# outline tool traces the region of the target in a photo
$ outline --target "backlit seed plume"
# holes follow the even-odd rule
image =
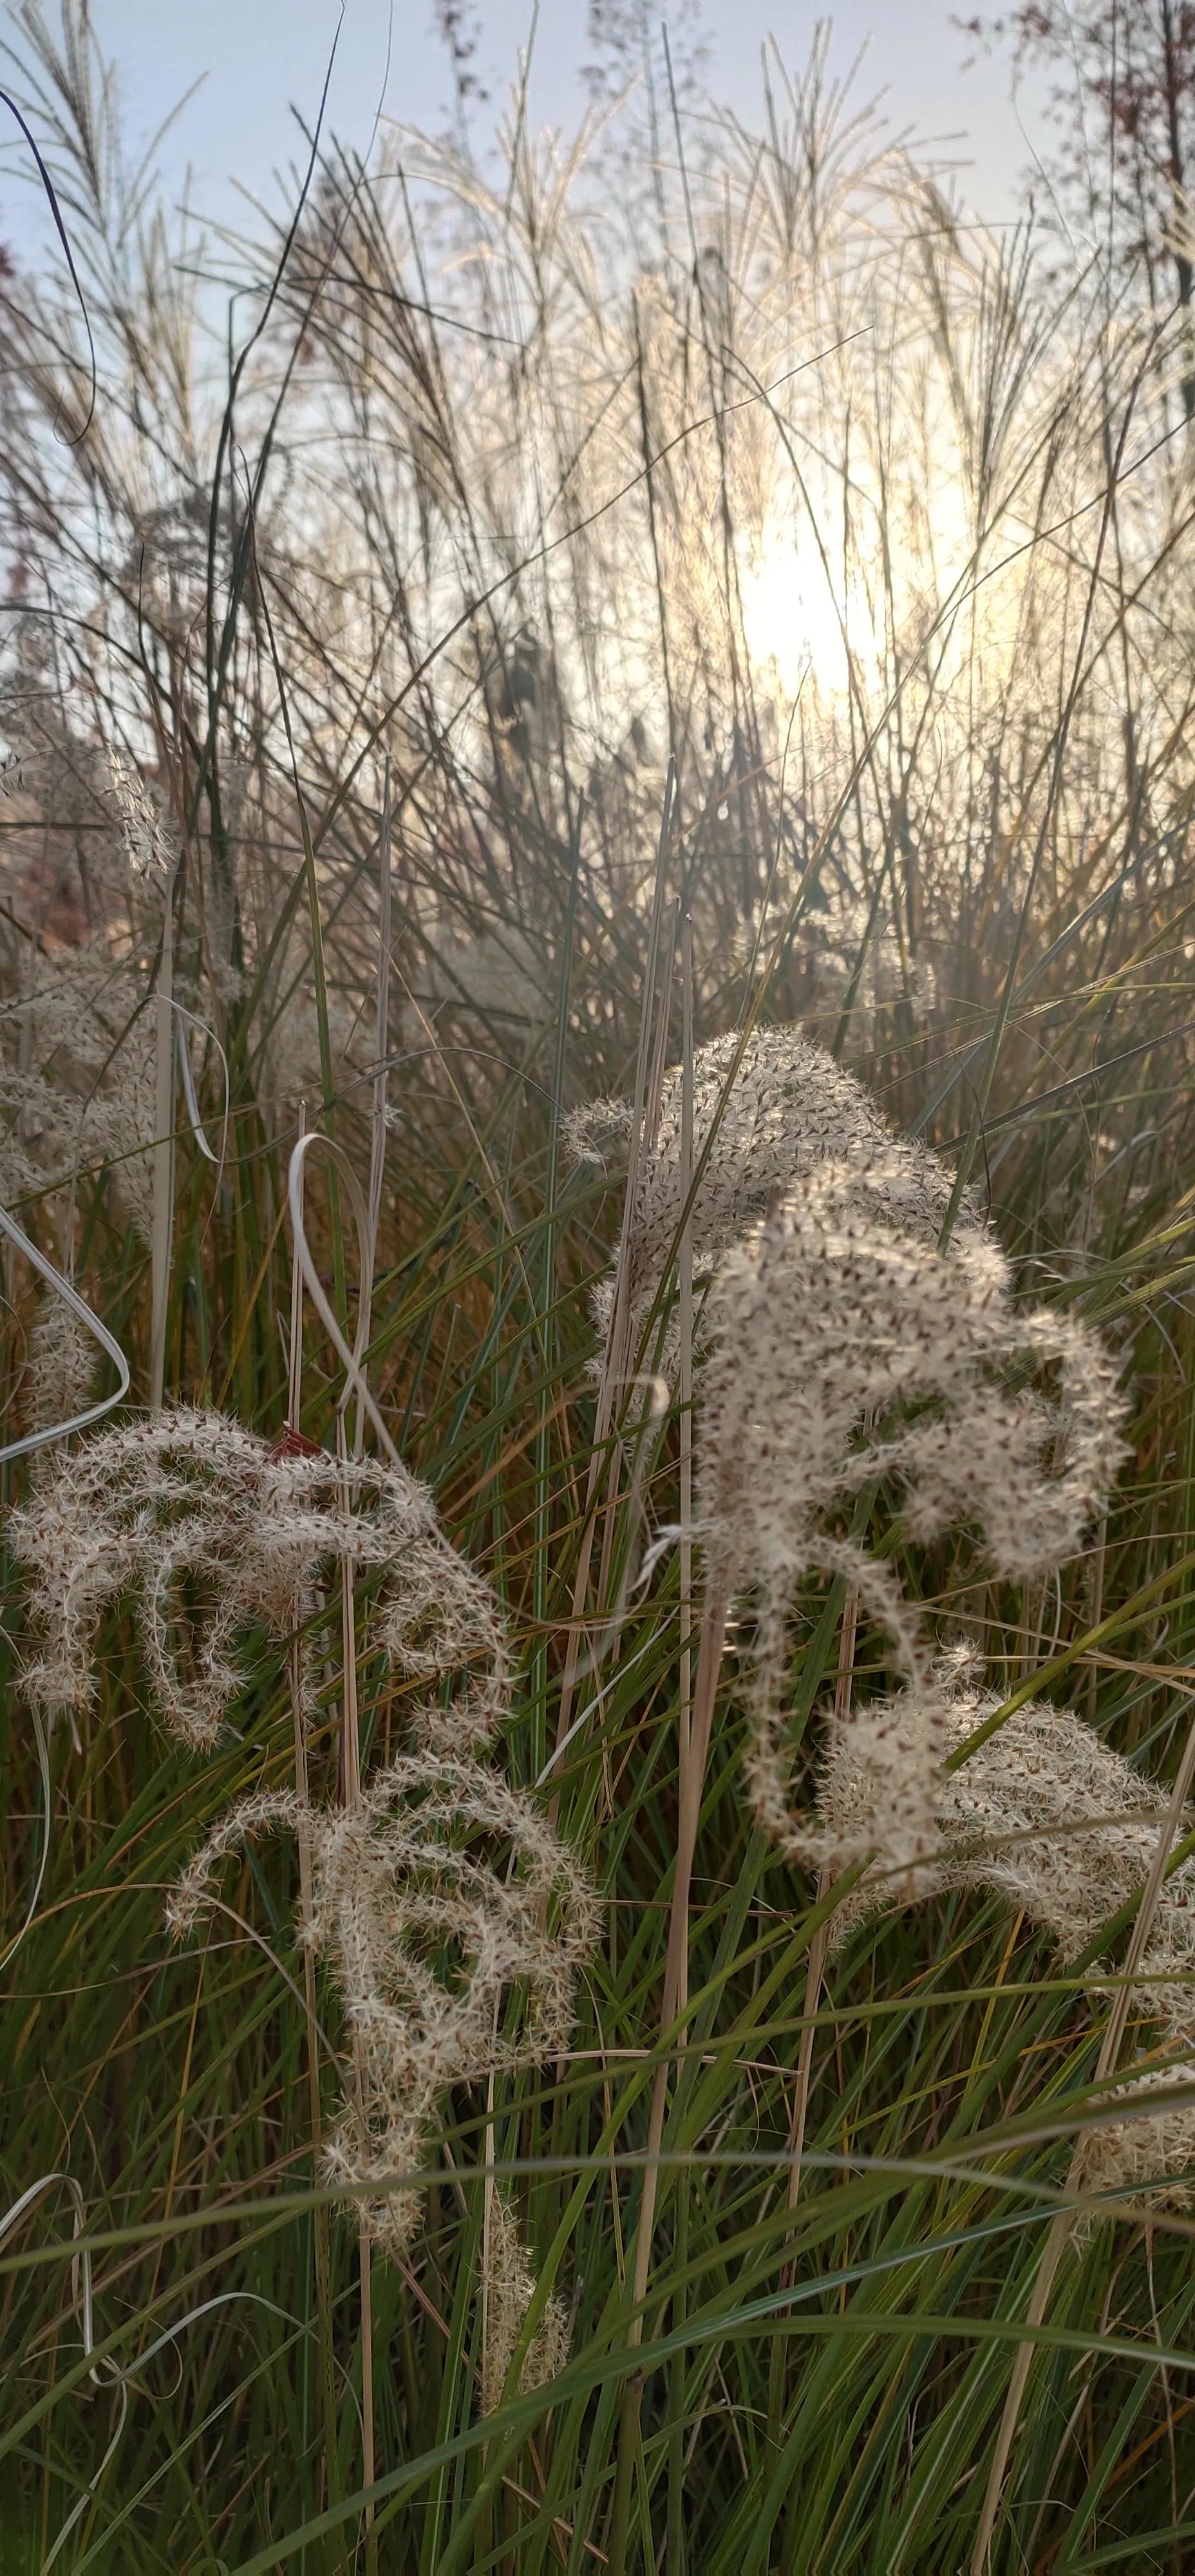
[[[122,1594],[134,1599],[153,1705],[169,1729],[196,1747],[210,1746],[243,1684],[234,1646],[248,1626],[264,1624],[279,1640],[291,1638],[316,1609],[320,1582],[341,1561],[377,1577],[376,1639],[396,1679],[412,1685],[406,1711],[415,1740],[459,1750],[486,1741],[505,1712],[509,1686],[506,1635],[495,1595],[443,1537],[427,1490],[403,1470],[364,1461],[341,1466],[325,1451],[303,1456],[270,1445],[220,1413],[180,1410],[103,1431],[56,1461],[43,1486],[8,1522],[14,1550],[31,1572],[31,1615],[43,1648],[25,1683],[47,1712],[84,1710],[93,1696],[92,1660],[102,1614]],[[436,1705],[445,1683],[455,1685],[449,1707]]]
[[[777,1193],[825,1164],[886,1168],[883,1207],[873,1201],[873,1212],[928,1243],[937,1239],[950,1199],[953,1178],[927,1147],[895,1136],[879,1107],[855,1077],[793,1027],[779,1026],[753,1032],[730,1080],[739,1038],[733,1031],[697,1051],[693,1071],[694,1168],[714,1133],[691,1213],[697,1277],[707,1276],[718,1256],[764,1212]],[[632,1313],[644,1313],[656,1296],[673,1249],[682,1214],[681,1159],[682,1068],[675,1066],[664,1077],[656,1142],[642,1157],[629,1224],[629,1295]],[[571,1119],[567,1137],[576,1160],[601,1160],[615,1127],[618,1104],[599,1102]],[[982,1217],[967,1197],[956,1228],[956,1249],[961,1252],[981,1238],[993,1263],[1003,1266],[998,1247],[983,1232]],[[597,1294],[599,1321],[607,1321],[613,1284],[607,1280]]]
[[[915,1893],[924,1896],[959,1890],[991,1889],[1057,1942],[1064,1962],[1079,1958],[1098,1938],[1105,1923],[1140,1896],[1154,1859],[1169,1797],[1071,1712],[1033,1703],[1014,1712],[959,1767],[938,1779],[933,1847],[916,1873]],[[1075,2179],[1082,2190],[1134,2190],[1148,2179],[1167,2176],[1156,2196],[1177,2207],[1195,2200],[1195,2103],[1095,2124],[1082,2135]],[[1195,2049],[1195,1856],[1179,1861],[1162,1886],[1133,1988],[1134,2010],[1154,2022],[1174,2052]],[[833,1726],[819,1789],[819,1808],[831,1838],[880,1846],[888,1779],[850,1725]],[[949,1743],[959,1747],[1000,1705],[995,1695],[980,1692],[962,1659],[942,1669]],[[832,1920],[836,1946],[869,1914],[907,1900],[909,1886],[873,1868],[850,1893]],[[1117,2103],[1193,2077],[1189,2063],[1167,2062],[1108,2093]],[[1083,1972],[1093,1993],[1106,1992],[1098,1965]],[[1189,1830],[1189,1818],[1177,1827],[1176,1841]]]
[[[177,856],[177,841],[166,818],[163,799],[132,760],[98,740],[85,721],[74,721],[71,695],[41,686],[8,698],[3,707],[4,732],[14,757],[5,766],[5,793],[26,800],[49,832],[86,834],[85,908],[88,919],[140,912],[147,894],[152,905],[155,878],[158,893]]]
[[[896,1484],[910,1534],[923,1540],[959,1523],[970,1526],[995,1572],[1018,1577],[1058,1563],[1077,1548],[1086,1523],[1103,1502],[1121,1455],[1116,1367],[1094,1334],[1070,1317],[1012,1307],[1001,1261],[979,1242],[964,1262],[945,1256],[902,1222],[907,1169],[886,1156],[879,1162],[825,1165],[798,1184],[722,1261],[712,1286],[699,1451],[702,1509],[712,1570],[732,1596],[757,1595],[760,1625],[750,1694],[754,1720],[751,1779],[761,1817],[795,1857],[828,1862],[847,1856],[842,1832],[791,1815],[784,1778],[780,1720],[788,1612],[800,1577],[817,1569],[848,1575],[868,1612],[891,1636],[907,1694],[850,1722],[886,1769],[879,1816],[886,1855],[907,1865],[932,1846],[941,1707],[917,1621],[889,1566],[835,1536],[835,1519],[874,1481]]]
[[[212,1899],[216,1872],[224,1859],[271,1826],[305,1830],[311,1856],[313,1895],[307,1938],[330,1959],[348,2027],[360,2044],[364,2098],[349,2101],[325,2152],[326,2171],[377,2242],[394,2255],[404,2252],[417,2222],[422,2187],[410,2179],[428,2155],[446,2091],[555,2059],[568,2044],[575,1976],[597,1937],[598,1906],[581,1866],[532,1801],[476,1761],[425,1751],[401,1758],[375,1775],[357,1806],[334,1810],[313,1807],[293,1792],[252,1797],[224,1818],[187,1868],[168,1914],[177,1934],[190,1929]],[[502,2326],[508,2364],[526,2308],[522,2265],[509,2265]],[[561,2321],[544,2319],[541,2361]]]
[[[605,1171],[618,1149],[625,1156],[625,1146],[632,1124],[632,1104],[624,1098],[601,1098],[577,1106],[563,1119],[561,1133],[567,1155],[578,1165],[591,1164]]]

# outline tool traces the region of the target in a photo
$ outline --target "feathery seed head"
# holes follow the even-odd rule
[[[481,2399],[483,2416],[493,2413],[501,2402],[507,2374],[537,2284],[512,2205],[496,2187],[491,2198],[486,2266],[487,2309]],[[548,2385],[559,2376],[568,2358],[569,2326],[563,2303],[554,2295],[549,2297],[526,2350],[515,2393],[526,2393]]]
[[[29,1365],[32,1428],[44,1429],[70,1420],[86,1408],[96,1373],[98,1355],[97,1344],[61,1297],[51,1292],[41,1302],[30,1340]]]
[[[603,1098],[580,1104],[565,1115],[561,1127],[561,1137],[566,1152],[575,1165],[592,1164],[606,1170],[616,1142],[624,1145],[630,1133],[632,1114],[631,1102],[618,1098]]]
[[[1195,2206],[1195,2100],[1180,2100],[1167,2109],[1167,2096],[1182,2086],[1195,2086],[1195,2063],[1171,2060],[1117,2087],[1105,2099],[1120,2104],[1148,2096],[1157,2107],[1115,2120],[1101,2120],[1084,2129],[1077,2143],[1073,2180],[1078,2191],[1124,2194],[1143,2207],[1185,2212]]]
[[[1105,1923],[1141,1895],[1170,1801],[1161,1785],[1141,1775],[1073,1712],[1031,1703],[1015,1711],[957,1769],[939,1776],[936,1793],[936,1847],[917,1871],[913,1893],[923,1897],[946,1891],[990,1889],[1056,1941],[1065,1961],[1091,1948]],[[1195,2197],[1195,2106],[1093,2125],[1081,2138],[1075,2179],[1084,2190],[1133,2190],[1159,2174],[1167,2179],[1147,2197],[1161,2205],[1183,2208]],[[1195,2045],[1195,1857],[1172,1868],[1160,1892],[1134,1984],[1134,2000],[1179,2051]],[[882,1848],[889,1781],[883,1763],[873,1761],[867,1734],[849,1722],[832,1728],[819,1788],[819,1809],[833,1842]],[[940,1674],[949,1741],[960,1746],[1000,1704],[958,1660]],[[908,1891],[873,1866],[833,1916],[835,1946],[873,1912],[905,1901]],[[1169,2063],[1113,2090],[1116,2101],[1195,2075],[1187,2064]],[[1101,1972],[1093,1968],[1083,1980],[1094,1994],[1101,1991]]]
[[[439,2098],[449,2086],[544,2063],[567,2045],[575,1975],[598,1933],[597,1903],[581,1866],[532,1801],[475,1761],[424,1751],[401,1758],[375,1775],[357,1806],[335,1810],[316,1809],[292,1792],[253,1797],[224,1817],[187,1868],[168,1910],[172,1930],[187,1932],[212,1900],[216,1871],[228,1855],[274,1824],[305,1832],[312,1860],[312,1909],[306,1937],[330,1957],[347,2022],[360,2039],[366,2076],[364,2101],[348,2107],[326,2150],[328,2175],[348,2190],[371,2235],[394,2252],[406,2246],[417,2220],[419,2193],[409,2180],[426,2149]]]
[[[155,801],[139,772],[115,753],[108,754],[108,784],[119,818],[124,852],[133,874],[140,878],[167,874],[175,861],[176,847]]]
[[[877,1104],[853,1075],[794,1027],[778,1026],[753,1032],[732,1075],[739,1039],[733,1031],[698,1050],[693,1065],[693,1166],[713,1139],[694,1199],[691,1223],[697,1275],[707,1276],[720,1255],[791,1184],[829,1162],[861,1171],[885,1170],[883,1194],[873,1194],[873,1210],[911,1234],[932,1243],[940,1230],[950,1198],[952,1178],[927,1147],[895,1137]],[[642,1152],[628,1228],[629,1294],[633,1313],[649,1308],[664,1276],[683,1211],[681,1140],[683,1068],[674,1065],[664,1078],[656,1140]],[[616,1104],[599,1103],[572,1121],[573,1150],[590,1157],[593,1132],[610,1134]],[[987,1241],[991,1262],[1004,1269],[998,1249],[984,1234],[981,1214],[968,1198],[961,1212],[958,1242]],[[610,1282],[596,1299],[600,1321],[609,1317]]]
[[[1077,1546],[1085,1524],[1104,1497],[1122,1453],[1115,1365],[1094,1334],[1071,1318],[1013,1309],[985,1245],[961,1262],[889,1221],[891,1171],[885,1163],[829,1165],[796,1186],[722,1263],[711,1295],[711,1353],[705,1373],[702,1448],[706,1520],[734,1578],[766,1568],[799,1573],[818,1517],[883,1474],[904,1486],[909,1527],[920,1539],[965,1519],[979,1527],[995,1570],[1013,1576],[1054,1564]],[[1026,1369],[1057,1371],[1058,1395],[1015,1385]]]
[[[921,1894],[957,1889],[991,1888],[1056,1940],[1065,1958],[1080,1954],[1144,1885],[1168,1802],[1166,1792],[1107,1744],[1074,1712],[1032,1702],[1012,1713],[963,1763],[940,1778],[936,1800],[936,1849],[921,1881]],[[1186,2017],[1195,2020],[1195,1996],[1181,1981],[1195,1972],[1195,1858],[1187,1858],[1165,1880],[1136,1990],[1145,2008],[1180,2030]],[[884,1787],[870,1772],[862,1742],[845,1725],[832,1731],[819,1787],[819,1806],[827,1823],[867,1834],[871,1812]],[[999,1699],[958,1667],[942,1669],[948,1748],[960,1747],[999,1706]],[[862,1879],[834,1920],[836,1939],[892,1896],[879,1874]]]
[[[22,995],[6,1017],[6,1032],[17,1041],[18,1061],[0,1059],[0,1115],[7,1129],[0,1139],[0,1198],[6,1201],[67,1186],[82,1166],[112,1163],[114,1184],[140,1234],[149,1240],[152,1202],[151,1148],[155,1136],[154,1018],[145,1006],[149,992],[141,970],[127,958],[115,959],[107,943],[100,939],[38,961],[36,987]]]
[[[443,1537],[427,1490],[403,1470],[363,1461],[342,1465],[322,1450],[302,1457],[273,1448],[222,1414],[180,1410],[105,1430],[57,1460],[37,1494],[11,1517],[13,1547],[32,1573],[32,1615],[44,1647],[25,1684],[47,1711],[85,1709],[92,1695],[91,1659],[103,1610],[126,1589],[134,1594],[154,1705],[167,1727],[197,1748],[210,1745],[242,1684],[233,1651],[240,1632],[261,1621],[280,1639],[289,1639],[310,1614],[322,1575],[337,1562],[379,1575],[380,1636],[394,1674],[416,1685],[409,1712],[414,1737],[459,1745],[485,1741],[505,1711],[510,1686],[505,1632],[497,1599]],[[179,1595],[184,1581],[197,1586],[210,1605],[198,1624],[183,1615]],[[450,1709],[440,1709],[427,1694],[455,1676],[460,1689]],[[192,1630],[186,1670],[178,1636]]]
[[[847,1847],[793,1821],[785,1793],[778,1708],[784,1674],[787,1612],[798,1579],[816,1569],[849,1573],[865,1608],[892,1636],[907,1692],[879,1713],[851,1719],[884,1775],[875,1821],[892,1864],[914,1862],[932,1847],[942,1707],[917,1622],[890,1568],[834,1537],[833,1516],[883,1477],[903,1488],[907,1526],[921,1540],[961,1521],[974,1527],[995,1570],[1012,1576],[1057,1563],[1077,1546],[1085,1523],[1104,1498],[1121,1453],[1115,1367],[1094,1335],[1073,1319],[1012,1308],[1002,1264],[984,1239],[945,1255],[906,1223],[908,1167],[889,1157],[824,1165],[807,1175],[723,1258],[711,1288],[699,1447],[702,1511],[712,1563],[733,1596],[757,1588],[762,1602],[751,1697],[755,1736],[749,1766],[760,1818],[793,1855],[842,1860]],[[1036,1369],[1037,1387],[1017,1382]]]

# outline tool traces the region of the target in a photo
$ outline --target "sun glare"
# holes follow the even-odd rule
[[[761,666],[773,666],[783,695],[792,698],[809,678],[828,697],[844,694],[848,685],[848,651],[870,676],[879,654],[870,604],[857,578],[835,592],[814,549],[796,546],[789,535],[759,540],[739,569],[744,629],[753,660]]]

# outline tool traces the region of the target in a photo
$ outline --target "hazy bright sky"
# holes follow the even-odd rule
[[[223,218],[233,214],[236,181],[261,194],[299,148],[290,104],[314,118],[340,11],[336,0],[93,0],[93,24],[117,70],[129,139],[143,141],[184,90],[203,80],[163,147],[162,162],[168,184],[178,192],[188,160],[194,167],[196,203]],[[834,67],[845,72],[862,44],[869,49],[856,87],[860,105],[883,88],[890,127],[942,142],[941,156],[962,163],[957,179],[968,201],[990,221],[1009,217],[1017,176],[1032,159],[1032,119],[1024,132],[1011,102],[1008,63],[990,60],[964,72],[969,43],[950,23],[972,0],[840,0],[834,16]],[[446,125],[451,82],[441,43],[433,32],[431,0],[372,0],[345,0],[330,106],[330,123],[359,148],[367,146],[379,101],[390,116],[440,132]],[[790,65],[805,59],[820,10],[797,0],[705,0],[704,19],[710,47],[707,86],[720,101],[752,117],[760,94],[759,47],[773,34]],[[586,0],[541,0],[530,89],[536,122],[571,125],[584,101],[579,69],[588,56]],[[505,97],[532,22],[532,0],[482,0],[483,38],[478,65],[493,102],[476,117],[479,140]],[[0,234],[19,235],[27,219],[11,146],[0,146]],[[392,58],[382,100],[389,26]]]

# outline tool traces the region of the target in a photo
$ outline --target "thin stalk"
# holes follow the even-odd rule
[[[639,1035],[626,1193],[610,1323],[598,1391],[593,1446],[591,1451],[556,1730],[557,1747],[568,1734],[574,1690],[583,1652],[581,1625],[584,1612],[596,1524],[594,1509],[616,1392],[626,1371],[629,1312],[629,1277],[631,1224],[637,1188],[648,1076],[649,1049],[664,894],[665,869],[676,788],[676,762],[669,760],[659,836]],[[555,1789],[550,1806],[550,1819],[555,1821],[559,1792]]]
[[[643,1121],[643,1153],[650,1157],[657,1148],[670,1020],[672,987],[675,961],[677,902],[674,897],[666,909],[659,945],[664,963]],[[607,1471],[607,1499],[596,1604],[601,1609],[609,1598],[610,1573],[617,1525],[617,1501],[622,1469],[623,1444],[618,1438],[612,1444]],[[628,1297],[621,1368],[612,1383],[612,1398],[627,1375],[633,1354],[631,1347],[632,1321],[629,1303],[629,1267],[628,1263]],[[617,1633],[613,1645],[617,1654]]]
[[[692,921],[687,914],[681,926],[682,1065],[679,1180],[685,1215],[678,1247],[679,1544],[678,1795],[687,1779],[691,1758],[692,1671],[693,1387],[693,1236],[690,1197],[693,1161],[694,1021]],[[685,2491],[685,2355],[679,2351],[671,2370],[667,2547],[667,2576],[684,2576],[686,2554]],[[689,2253],[690,2183],[687,2171],[677,2175],[675,2233],[677,2284],[673,2295],[672,2322],[675,2332],[683,2327],[687,2302],[684,2275]],[[686,1951],[681,2002],[688,2001],[688,1964]]]
[[[657,2044],[662,2052],[667,2034],[678,2013],[687,1979],[689,1901],[704,1782],[729,1606],[729,1589],[721,1578],[706,1592],[690,1727],[689,1760],[679,1794],[677,1847],[663,1996]],[[643,2186],[636,2234],[632,2286],[633,2313],[628,2326],[628,2344],[636,2348],[643,2340],[643,2307],[649,2280],[668,2085],[669,2055],[662,2055],[653,2082]],[[626,2562],[634,2459],[639,2449],[642,2380],[637,2374],[628,2379],[622,2398],[618,2470],[610,2538],[611,2565],[621,2568]],[[683,2030],[673,2043],[674,2050],[683,2047]]]
[[[800,2192],[801,2165],[810,2093],[814,2027],[828,1947],[831,1916],[814,1933],[810,1946],[802,2027],[790,2124],[786,2207],[795,2208]],[[840,1634],[840,1648],[834,1700],[835,1720],[841,1724],[850,1714],[858,1610],[857,1595],[851,1588],[844,1603]],[[822,1903],[829,1883],[825,1872],[819,1876],[816,1903]],[[791,2266],[786,2263],[781,2280],[791,2280]]]
[[[383,806],[380,925],[375,1034],[378,1042],[374,1083],[369,1198],[363,1206],[358,1199],[361,1263],[358,1315],[352,1360],[357,1364],[347,1381],[336,1419],[339,1507],[347,1521],[352,1505],[346,1469],[349,1451],[345,1414],[355,1383],[357,1396],[353,1455],[361,1453],[367,1396],[359,1365],[368,1343],[384,1170],[390,921],[390,795],[387,769]],[[346,1808],[360,1805],[362,1788],[354,1582],[351,1556],[347,1547],[341,1555],[342,1689],[340,1744],[340,1794]],[[370,2488],[375,2478],[371,2241],[363,2218],[359,2231],[362,2445],[363,2483]],[[295,1371],[301,1346],[301,1269],[296,1257],[297,1282],[292,1292],[292,1427],[299,1397]],[[354,2078],[360,2122],[365,2129],[368,2111],[368,2071],[361,2034],[353,2031]],[[292,1221],[301,1227],[304,1157],[301,1151],[292,1161]],[[378,2562],[373,2503],[365,2506],[366,2561],[368,2576],[377,2576]],[[313,947],[320,956],[320,926],[313,864],[309,869]],[[321,1021],[321,1065],[327,1111],[330,1086],[326,1010]],[[307,1130],[301,1115],[300,1143]],[[317,992],[322,989],[322,969],[317,978]]]
[[[494,2224],[494,2183],[493,2168],[496,2157],[496,2129],[493,2116],[495,2107],[495,2079],[491,2072],[487,2082],[487,2123],[482,2137],[485,2168],[482,2212],[480,2382],[483,2393],[487,2384],[491,2326],[491,2294]],[[484,2559],[488,2556],[493,2536],[493,2500],[487,2494],[478,2539],[479,2549]],[[481,2453],[480,2473],[483,2484],[487,2481],[491,2457],[488,2444]]]
[[[786,2209],[790,2214],[798,2204],[811,2084],[816,2018],[828,1954],[831,1918],[829,1914],[814,1930],[809,1946],[799,2048],[789,2128]],[[856,1591],[848,1589],[842,1612],[834,1703],[835,1719],[842,1723],[850,1714],[858,1608]],[[786,2382],[786,2355],[784,2337],[775,2337],[769,2363],[769,2440],[773,2449],[779,2448]],[[792,2256],[786,2256],[778,2274],[778,2288],[789,2287],[793,2278]],[[824,1870],[818,1877],[816,1903],[822,1904],[830,1881]]]
[[[360,1293],[365,1314],[363,1349],[368,1346],[369,1324],[377,1266],[377,1251],[384,1183],[387,1124],[387,1080],[392,918],[392,807],[390,762],[387,758],[384,775],[382,823],[379,853],[379,946],[375,1006],[375,1064],[372,1099],[370,1168],[367,1204],[367,1277],[362,1280]],[[359,1404],[354,1449],[360,1452],[364,1427]]]
[[[551,1114],[544,1213],[544,1234],[540,1336],[544,1383],[551,1383],[556,1356],[556,1328],[554,1320],[557,1263],[559,1142],[563,1103],[584,802],[579,802],[573,838],[553,1059]],[[548,1668],[547,1626],[548,1622],[551,1528],[551,1421],[547,1408],[536,1439],[536,1542],[532,1607],[542,1644],[537,1650],[536,1686],[531,1694],[537,1732],[531,1748],[535,1776],[539,1777],[546,1755]]]
[[[305,2051],[313,2163],[318,2176],[322,2146],[322,2124],[315,1956],[306,1932],[312,1918],[313,1890],[310,1838],[305,1822],[300,1818],[296,1830],[299,1872],[305,2014]],[[329,2504],[340,2492],[336,2472],[336,2432],[335,2378],[332,2330],[330,2219],[326,2204],[320,2203],[313,2212],[315,2277],[325,2421],[325,2481]],[[287,1649],[287,1674],[292,1714],[296,1792],[305,1805],[309,1795],[309,1773],[300,1640],[295,1630]],[[292,1259],[287,1427],[291,1436],[299,1435],[302,1393],[302,1275],[298,1259]],[[299,1133],[305,1133],[305,1104],[299,1104]]]
[[[152,1159],[150,1404],[154,1412],[163,1405],[173,1229],[175,1031],[173,997],[173,911],[177,866],[172,865],[166,881],[156,999],[155,1088],[154,1141]]]
[[[350,1809],[361,1804],[361,1764],[356,1669],[355,1601],[352,1564],[347,1549],[341,1559],[343,1674],[341,1745],[341,1784],[343,1803]],[[368,2489],[375,2481],[371,2242],[363,2218],[359,2231],[362,2452],[363,2482]],[[353,2030],[354,2073],[359,2116],[364,2134],[368,2111],[368,2074],[361,2032]],[[378,2562],[373,2503],[365,2504],[366,2561],[368,2576],[377,2576]],[[342,1468],[348,1461],[343,1408],[337,1415],[337,1456]],[[347,1519],[350,1507],[347,1479],[341,1479],[340,1506]]]
[[[391,923],[392,914],[390,761],[385,766],[379,860],[379,940],[375,1004],[375,1068],[372,1105],[370,1169],[356,1342],[362,1361],[369,1342],[385,1162]],[[341,1757],[342,1795],[347,1809],[361,1805],[362,1781],[353,1567],[347,1549],[341,1560],[343,1660],[344,1668]],[[360,2318],[363,2481],[368,2488],[375,2480],[375,2415],[373,2370],[372,2243],[363,2216],[359,2229]],[[354,2076],[363,2135],[368,2117],[368,2072],[362,2035],[353,2031]],[[365,2506],[366,2576],[378,2576],[378,2547],[373,2503]],[[359,1457],[363,1445],[365,1414],[363,1395],[358,1391],[352,1456]],[[342,1465],[347,1464],[348,1446],[343,1403],[337,1414],[337,1456]],[[341,1507],[347,1519],[351,1507],[347,1478],[341,1478]]]

